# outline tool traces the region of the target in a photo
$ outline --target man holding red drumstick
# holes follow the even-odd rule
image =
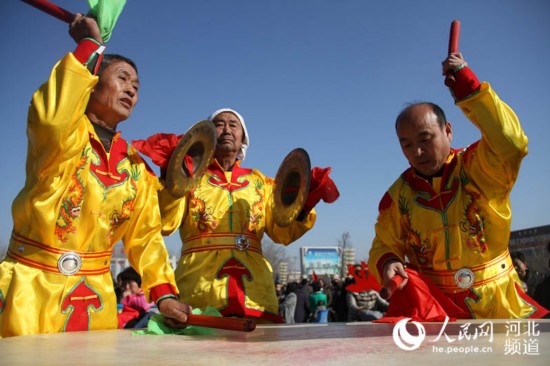
[[[370,252],[369,267],[381,283],[387,283],[392,277],[399,275],[405,278],[399,289],[407,285],[408,271],[404,266],[406,261],[428,281],[432,282],[470,318],[533,318],[545,316],[548,312],[524,293],[508,251],[511,217],[509,194],[517,177],[522,159],[527,153],[527,139],[514,112],[496,94],[487,82],[480,83],[460,52],[451,52],[443,63],[443,75],[454,76],[454,81],[447,81],[456,103],[481,132],[481,139],[464,149],[451,148],[453,130],[441,108],[433,103],[415,103],[405,108],[397,118],[395,126],[401,148],[410,165],[387,191],[379,205],[379,216],[375,227],[376,235]]]
[[[174,275],[162,237],[157,191],[160,186],[157,178],[137,152],[116,131],[119,123],[129,118],[138,100],[139,80],[136,67],[130,59],[116,55],[103,55],[104,41],[96,20],[76,13],[68,31],[77,44],[75,51],[64,56],[54,68],[49,79],[34,94],[29,108],[27,129],[28,147],[25,185],[14,201],[12,209],[14,225],[6,259],[0,263],[0,337],[46,333],[117,328],[117,304],[110,270],[112,247],[122,240],[130,262],[143,278],[143,290],[147,298],[157,302],[158,308],[172,327],[184,327],[191,307],[179,301]]]

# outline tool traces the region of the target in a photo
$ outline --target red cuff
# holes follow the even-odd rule
[[[457,100],[461,100],[471,95],[479,90],[481,84],[476,76],[470,68],[466,66],[455,72],[455,82],[452,84],[451,89],[455,99]]]
[[[172,295],[176,297],[177,299],[178,295],[177,297],[178,292],[177,291],[174,287],[167,283],[155,286],[150,289],[150,296],[152,301],[156,303],[162,297],[164,297]]]
[[[85,66],[94,65],[90,71],[95,75],[96,74],[102,59],[105,46],[99,43],[95,40],[91,38],[85,38],[79,42],[73,54],[77,60]]]

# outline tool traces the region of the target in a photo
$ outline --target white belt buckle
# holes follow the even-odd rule
[[[250,240],[244,235],[237,235],[235,238],[235,243],[237,250],[242,251],[244,251],[248,249],[250,245]]]
[[[59,272],[65,275],[74,275],[79,271],[82,266],[82,259],[77,253],[73,252],[67,252],[60,257],[58,261],[58,268]]]
[[[474,284],[475,280],[475,275],[473,271],[467,268],[462,268],[455,273],[454,279],[457,286],[464,289],[468,289],[469,288]]]

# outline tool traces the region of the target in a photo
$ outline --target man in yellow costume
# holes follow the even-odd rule
[[[397,117],[396,130],[403,153],[411,165],[388,190],[379,204],[379,216],[375,227],[376,235],[370,252],[369,269],[384,284],[396,275],[408,278],[404,265],[408,260],[410,266],[431,281],[466,314],[472,318],[517,318],[542,317],[548,312],[524,293],[508,251],[511,217],[509,194],[517,177],[522,159],[527,153],[527,139],[514,112],[498,97],[487,82],[480,83],[460,53],[451,53],[443,63],[443,73],[453,72],[455,80],[451,87],[456,103],[481,132],[481,139],[463,150],[456,150],[450,147],[453,135],[451,126],[440,107],[431,103],[415,103],[405,108]],[[406,279],[400,287],[406,286]]]
[[[185,197],[175,199],[166,188],[159,193],[164,235],[169,235],[178,229],[183,243],[182,254],[176,269],[176,279],[182,300],[195,308],[215,307],[225,316],[253,318],[259,322],[281,322],[271,266],[262,253],[261,241],[265,233],[275,242],[288,245],[312,228],[317,217],[313,208],[321,198],[326,202],[333,202],[338,196],[337,188],[328,176],[330,169],[313,168],[309,195],[298,218],[286,227],[279,227],[274,220],[272,195],[275,181],[255,169],[243,168],[241,164],[249,144],[249,137],[243,117],[237,111],[230,109],[219,109],[208,118],[215,126],[217,138],[213,161],[199,181]]]
[[[48,80],[34,93],[28,113],[28,147],[25,185],[13,202],[12,210],[14,226],[6,258],[0,264],[0,333],[2,337],[43,333],[117,328],[117,305],[110,268],[112,247],[122,240],[130,262],[143,278],[143,290],[146,296],[155,301],[171,326],[182,326],[190,309],[179,301],[173,273],[161,233],[161,223],[158,205],[158,179],[135,150],[116,131],[117,125],[129,117],[138,99],[139,81],[136,68],[132,60],[116,55],[103,55],[105,45],[96,21],[89,17],[76,14],[69,30],[70,35],[78,44],[74,52],[69,53],[56,64]]]

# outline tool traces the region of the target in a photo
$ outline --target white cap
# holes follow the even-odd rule
[[[242,116],[236,111],[232,109],[228,108],[223,108],[217,110],[211,114],[208,118],[209,121],[213,121],[216,116],[224,112],[228,112],[233,114],[238,117],[241,123],[243,130],[243,140],[240,151],[236,158],[243,161],[246,155],[246,151],[249,145],[249,138],[245,122]]]

